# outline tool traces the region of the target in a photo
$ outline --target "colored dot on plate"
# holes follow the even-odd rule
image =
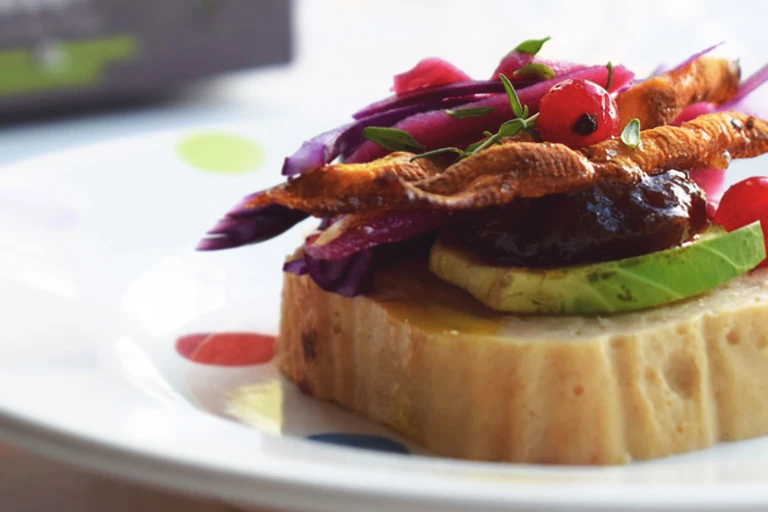
[[[307,436],[307,439],[320,442],[363,449],[392,453],[408,454],[410,453],[407,447],[400,443],[385,437],[374,435],[342,433],[326,433]]]
[[[188,136],[179,142],[176,148],[179,155],[189,164],[197,168],[204,170],[225,173],[240,173],[256,169],[262,161],[263,152],[258,144],[246,137],[227,133],[211,132],[213,133],[199,133]]]
[[[77,225],[78,219],[76,213],[58,200],[43,195],[31,189],[11,187],[0,187],[0,228],[4,225],[8,225],[14,228],[23,228],[29,230],[65,230],[70,229]]]
[[[196,363],[220,366],[243,366],[267,363],[273,358],[275,340],[274,336],[252,333],[226,332],[222,333],[197,333],[181,336],[176,341],[176,350],[182,356]]]

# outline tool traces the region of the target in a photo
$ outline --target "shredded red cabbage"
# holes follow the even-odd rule
[[[389,127],[407,117],[430,110],[451,108],[466,102],[464,98],[449,98],[429,103],[416,104],[380,112],[323,133],[303,143],[296,153],[285,158],[282,173],[286,176],[293,176],[320,167],[329,163],[339,156],[351,152],[366,140],[363,135],[364,128],[371,126]]]
[[[702,115],[713,113],[720,110],[720,106],[713,103],[704,102],[700,102],[688,106],[679,114],[672,123],[673,126],[679,126],[683,123],[689,121]]]
[[[407,106],[438,103],[449,98],[469,98],[465,102],[477,95],[504,93],[504,88],[500,81],[489,80],[487,81],[470,81],[420,89],[403,94],[391,96],[373,103],[353,114],[353,118],[362,119],[375,114]],[[533,83],[532,79],[524,82],[529,85]]]
[[[346,228],[344,217],[330,229],[342,229],[341,233],[328,243],[320,245],[314,240],[305,244],[305,253],[316,259],[330,260],[344,258],[363,250],[377,246],[410,239],[431,231],[435,230],[447,220],[448,216],[445,212],[422,211],[418,212],[394,212],[369,220],[362,224],[353,224]]]
[[[245,209],[241,203],[207,232],[207,236],[198,243],[197,250],[205,251],[228,249],[252,243],[262,242],[281,234],[309,216],[305,212],[293,209],[277,204],[273,204],[258,208]]]
[[[284,271],[299,275],[308,274],[321,289],[347,297],[353,297],[365,292],[371,285],[371,273],[374,254],[374,249],[367,249],[341,259],[328,260],[316,259],[307,254],[298,259],[286,262],[283,267]]]
[[[741,83],[736,94],[729,102],[729,104],[736,104],[744,99],[755,90],[762,85],[768,80],[768,64],[767,64]]]
[[[503,84],[497,79],[500,69],[507,77],[512,79],[515,86],[518,91],[542,81],[540,79],[528,77],[514,77],[513,73],[523,65],[534,61],[532,56],[525,54],[514,53],[512,54],[526,57],[519,66],[505,58],[494,73],[494,79],[490,80],[467,81],[432,87],[427,87],[391,96],[373,103],[353,114],[354,119],[360,119],[381,112],[414,104],[429,103],[450,98],[466,98],[468,103],[474,96],[504,92]],[[569,74],[578,70],[585,69],[584,65],[562,62],[536,60],[536,62],[546,63],[555,71],[556,76]]]
[[[717,210],[719,206],[720,199],[714,199],[707,197],[706,214],[708,219],[712,221],[714,220]]]
[[[493,107],[493,112],[487,116],[461,119],[454,118],[441,111],[433,111],[419,114],[406,118],[394,125],[394,128],[406,131],[429,150],[445,147],[463,147],[480,139],[483,131],[496,131],[502,123],[514,117],[507,96],[499,94],[461,106],[461,108],[476,107]],[[580,78],[603,84],[607,82],[608,71],[605,65],[591,67],[544,81],[518,91],[518,96],[522,104],[528,106],[531,113],[537,112],[540,99],[554,85],[565,79],[572,78]],[[346,158],[349,163],[371,161],[386,155],[389,151],[368,140]],[[634,75],[622,65],[614,66],[611,93],[632,80]]]
[[[308,270],[306,262],[303,256],[293,260],[286,261],[283,266],[283,271],[294,274],[300,276],[307,274]]]
[[[499,63],[499,64],[492,74],[492,80],[499,80],[499,74],[504,74],[508,79],[513,80],[514,78],[514,73],[522,67],[534,62],[536,56],[526,53],[512,51],[505,56]]]
[[[725,177],[726,171],[723,169],[710,168],[708,169],[695,169],[690,172],[691,179],[706,193],[708,201],[717,201],[718,203],[724,192],[725,184]]]
[[[648,78],[649,79],[659,75],[667,71],[667,67],[663,64],[658,64],[652,71],[649,75]]]
[[[349,123],[347,124],[320,134],[304,142],[296,152],[284,159],[282,170],[282,175],[289,176],[296,175],[321,166],[332,161],[341,153],[342,147],[341,139],[344,133],[351,128],[356,123]]]
[[[410,70],[395,76],[392,90],[398,95],[426,87],[430,87],[458,82],[470,81],[471,77],[452,64],[442,59],[435,57],[431,57],[423,59],[417,63],[415,67]]]

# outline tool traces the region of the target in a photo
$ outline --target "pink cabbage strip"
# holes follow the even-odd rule
[[[768,64],[766,64],[756,72],[740,84],[737,92],[733,98],[726,105],[734,105],[739,103],[767,81],[768,81]]]
[[[407,132],[429,150],[452,146],[463,147],[482,138],[483,131],[496,131],[501,124],[514,117],[507,96],[501,94],[463,105],[456,108],[481,107],[492,107],[494,112],[483,117],[456,119],[448,115],[443,111],[435,111],[414,115],[396,123],[393,127]],[[602,85],[607,82],[608,72],[606,66],[601,65],[587,68],[542,82],[518,91],[518,96],[522,104],[527,105],[532,113],[537,112],[540,99],[552,86],[566,79],[586,79]],[[386,155],[389,151],[370,141],[364,143],[345,160],[351,163],[368,162]],[[634,76],[625,66],[617,65],[613,71],[613,78],[610,91],[615,91],[631,81]]]
[[[534,58],[530,55],[513,52],[504,59],[493,75],[493,79],[485,81],[481,80],[473,81],[458,82],[446,85],[427,87],[391,96],[373,103],[352,115],[357,120],[384,111],[409,105],[456,97],[467,97],[467,102],[472,101],[471,96],[475,95],[505,92],[498,78],[499,70],[512,80],[517,90],[533,85],[543,80],[533,77],[514,77],[514,72],[524,65],[533,62]],[[536,62],[545,63],[551,67],[557,76],[566,75],[585,68],[585,65],[566,62],[536,60]]]
[[[463,98],[448,98],[439,102],[433,103],[414,104],[377,113],[320,134],[304,142],[295,153],[284,159],[282,174],[286,176],[293,176],[322,166],[331,162],[339,156],[351,152],[366,141],[362,132],[368,126],[389,127],[398,121],[415,114],[437,109],[448,109],[465,102]]]
[[[472,101],[473,96],[496,93],[504,93],[504,88],[500,81],[492,80],[485,81],[470,81],[432,87],[427,87],[399,95],[394,95],[372,103],[352,115],[354,119],[361,119],[387,111],[403,107],[415,105],[432,104],[450,98],[467,98],[467,102]],[[529,80],[523,85],[532,85],[535,81]]]
[[[458,82],[472,81],[471,77],[452,64],[440,58],[434,57],[430,57],[421,60],[411,69],[403,73],[394,76],[393,80],[394,84],[392,90],[398,95],[422,88]]]
[[[503,74],[508,78],[516,85],[517,81],[524,78],[514,76],[514,73],[524,66],[533,63],[540,63],[546,65],[552,69],[556,77],[569,74],[586,68],[586,65],[578,64],[565,61],[553,61],[540,59],[532,55],[513,51],[504,57],[492,74],[492,79],[499,80],[499,74]]]

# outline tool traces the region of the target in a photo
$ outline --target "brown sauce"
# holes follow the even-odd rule
[[[646,176],[635,188],[604,184],[573,193],[518,200],[508,205],[481,210],[462,217],[459,222],[448,227],[441,234],[461,246],[473,248],[492,262],[533,267],[555,267],[607,261],[642,255],[681,245],[691,240],[706,228],[706,196],[685,171],[671,171],[655,176]]]

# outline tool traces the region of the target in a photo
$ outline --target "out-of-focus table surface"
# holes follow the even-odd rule
[[[185,496],[165,491],[146,488],[104,476],[91,474],[33,455],[0,445],[0,509],[9,512],[171,512],[175,511],[192,512],[273,512],[267,509],[241,508],[218,501]]]
[[[0,164],[117,137],[141,135],[159,131],[235,123],[258,123],[266,117],[282,116],[296,119],[296,132],[280,135],[300,142],[318,122],[330,128],[347,121],[350,112],[387,94],[392,77],[428,54],[446,58],[477,78],[489,77],[501,57],[521,40],[552,35],[544,56],[595,63],[625,63],[642,75],[662,61],[670,65],[716,42],[727,41],[720,54],[739,57],[747,75],[765,63],[768,34],[763,26],[768,4],[733,1],[727,9],[713,0],[626,2],[541,0],[534,2],[439,0],[410,1],[326,0],[322,2],[298,1],[296,12],[296,46],[294,62],[289,66],[238,73],[189,88],[166,101],[80,115],[0,125]],[[15,512],[114,512],[143,511],[225,512],[235,510],[231,505],[185,497],[123,483],[101,475],[94,476],[0,445],[0,509]]]

